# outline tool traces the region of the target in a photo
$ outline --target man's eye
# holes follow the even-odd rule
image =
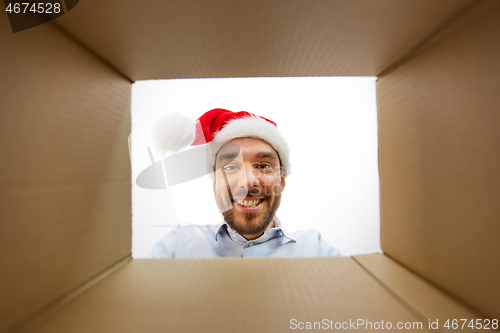
[[[233,165],[227,165],[229,166],[225,166],[224,169],[224,170],[229,171],[233,171],[237,169],[237,167]]]
[[[258,167],[258,168],[263,169],[268,169],[272,168],[271,165],[265,164],[260,164]]]

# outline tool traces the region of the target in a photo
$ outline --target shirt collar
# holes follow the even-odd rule
[[[282,228],[281,223],[277,216],[275,216],[273,221],[274,223],[274,227],[269,230],[275,230],[279,231],[287,238],[291,241],[296,242],[296,241],[287,231]],[[230,232],[234,232],[236,233],[226,222],[222,222],[218,227],[215,233],[215,242],[216,240],[217,242],[219,233],[225,232],[229,235]]]

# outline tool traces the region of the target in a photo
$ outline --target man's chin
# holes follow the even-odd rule
[[[223,214],[225,222],[234,230],[240,234],[245,235],[255,235],[264,232],[272,221],[273,219],[258,213],[248,213],[236,212],[235,214],[236,209],[234,208]]]
[[[265,198],[261,203],[262,206],[258,209],[254,211],[245,212],[244,209],[239,209],[233,201],[232,208],[222,213],[225,221],[230,227],[241,235],[257,235],[263,233],[273,221],[275,213],[279,206],[280,200],[270,200],[270,198]]]

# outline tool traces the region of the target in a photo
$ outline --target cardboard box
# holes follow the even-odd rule
[[[1,157],[0,308],[0,332],[105,332],[286,331],[320,323],[323,329],[336,329],[336,324],[367,330],[374,325],[421,322],[423,331],[436,321],[443,332],[446,320],[499,319],[500,243],[500,70],[500,2],[493,0],[348,1],[334,0],[157,1],[153,2],[87,0],[53,22],[13,34],[5,11],[0,14]],[[150,79],[259,76],[377,76],[381,196],[382,254],[339,258],[290,259],[131,260],[131,189],[127,139],[130,129],[130,104],[131,82]]]

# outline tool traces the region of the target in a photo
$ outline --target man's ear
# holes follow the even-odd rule
[[[213,178],[211,179],[213,180],[212,183],[213,192],[215,193],[215,189],[216,177],[216,162],[215,162],[212,168],[213,172],[212,173]]]
[[[286,170],[284,166],[280,165],[280,174],[282,185],[282,191],[284,190],[286,183],[285,177],[286,173],[287,170]]]
[[[216,191],[216,178],[217,180],[216,173],[218,172],[214,171],[213,174],[213,178],[212,187],[214,194]]]

